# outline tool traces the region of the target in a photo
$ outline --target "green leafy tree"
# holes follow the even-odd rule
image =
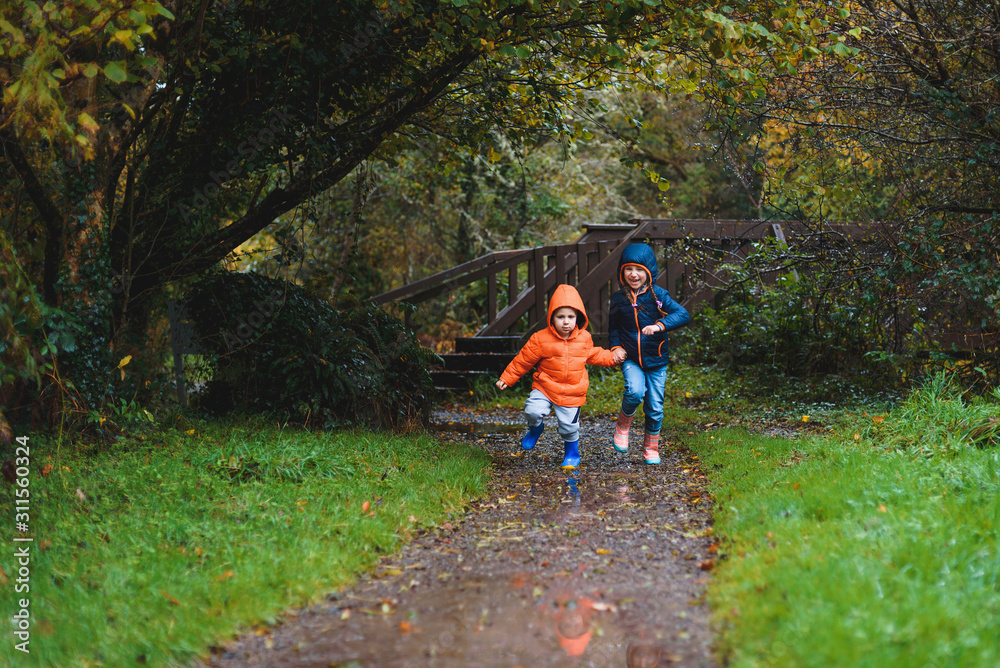
[[[676,2],[649,4],[636,0],[540,2],[534,0],[346,1],[325,4],[311,0],[207,0],[201,3],[74,0],[68,3],[3,1],[0,48],[2,187],[4,225],[46,303],[62,307],[85,328],[92,345],[70,364],[82,394],[103,392],[103,387],[84,388],[83,377],[103,378],[124,351],[141,352],[152,309],[165,286],[215,266],[247,240],[345,180],[365,160],[389,160],[418,136],[440,136],[459,146],[491,145],[493,128],[502,127],[509,139],[528,142],[542,129],[550,136],[570,136],[578,131],[568,114],[594,90],[641,80],[644,86],[665,86],[656,68],[664,57],[692,63],[683,78],[696,88],[705,68],[749,50],[765,52],[776,62],[801,58],[814,41],[807,15],[798,20],[794,40],[765,28],[774,17],[800,11],[792,1],[740,4],[743,19],[717,13],[714,6]]]

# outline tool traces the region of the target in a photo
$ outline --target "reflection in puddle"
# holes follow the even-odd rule
[[[593,601],[585,598],[556,601],[556,611],[553,616],[558,643],[567,656],[574,657],[582,656],[586,649],[592,636],[591,617],[593,610]]]
[[[433,422],[429,424],[429,429],[435,431],[482,435],[504,435],[520,433],[524,428],[522,424],[516,423],[476,422],[463,422],[447,421],[445,422]]]
[[[579,507],[581,502],[581,497],[578,485],[579,478],[575,476],[571,476],[565,481],[571,497],[572,503],[574,507]]]

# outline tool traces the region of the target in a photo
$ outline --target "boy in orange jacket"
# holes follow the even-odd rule
[[[564,442],[563,468],[576,468],[579,464],[579,431],[580,409],[585,402],[589,381],[585,365],[615,366],[625,360],[626,354],[621,348],[613,352],[595,345],[587,328],[587,317],[582,298],[573,286],[563,284],[556,287],[548,308],[548,327],[533,334],[505,370],[495,385],[502,390],[514,384],[537,363],[532,388],[524,409],[528,430],[521,442],[522,448],[529,450],[534,447],[544,428],[543,418],[553,409],[558,422],[558,431]]]

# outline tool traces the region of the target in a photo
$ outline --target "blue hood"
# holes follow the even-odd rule
[[[632,243],[625,248],[619,261],[618,274],[619,281],[622,285],[626,285],[622,275],[622,270],[625,265],[632,264],[640,265],[646,269],[649,275],[649,285],[655,284],[657,277],[657,264],[656,255],[652,248],[648,245],[643,243]]]

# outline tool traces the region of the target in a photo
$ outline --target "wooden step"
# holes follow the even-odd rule
[[[435,389],[443,393],[466,392],[472,389],[478,378],[482,378],[491,384],[495,383],[500,374],[488,371],[459,371],[438,369],[431,372]],[[532,380],[531,374],[527,374],[515,385],[518,387],[523,386],[530,387]]]
[[[498,374],[504,370],[513,358],[514,354],[506,353],[480,353],[476,354],[456,353],[439,355],[444,360],[443,369],[451,371],[462,371],[493,372]]]
[[[455,339],[455,353],[505,353],[516,354],[526,340],[526,335],[512,335],[506,336],[460,337]]]

